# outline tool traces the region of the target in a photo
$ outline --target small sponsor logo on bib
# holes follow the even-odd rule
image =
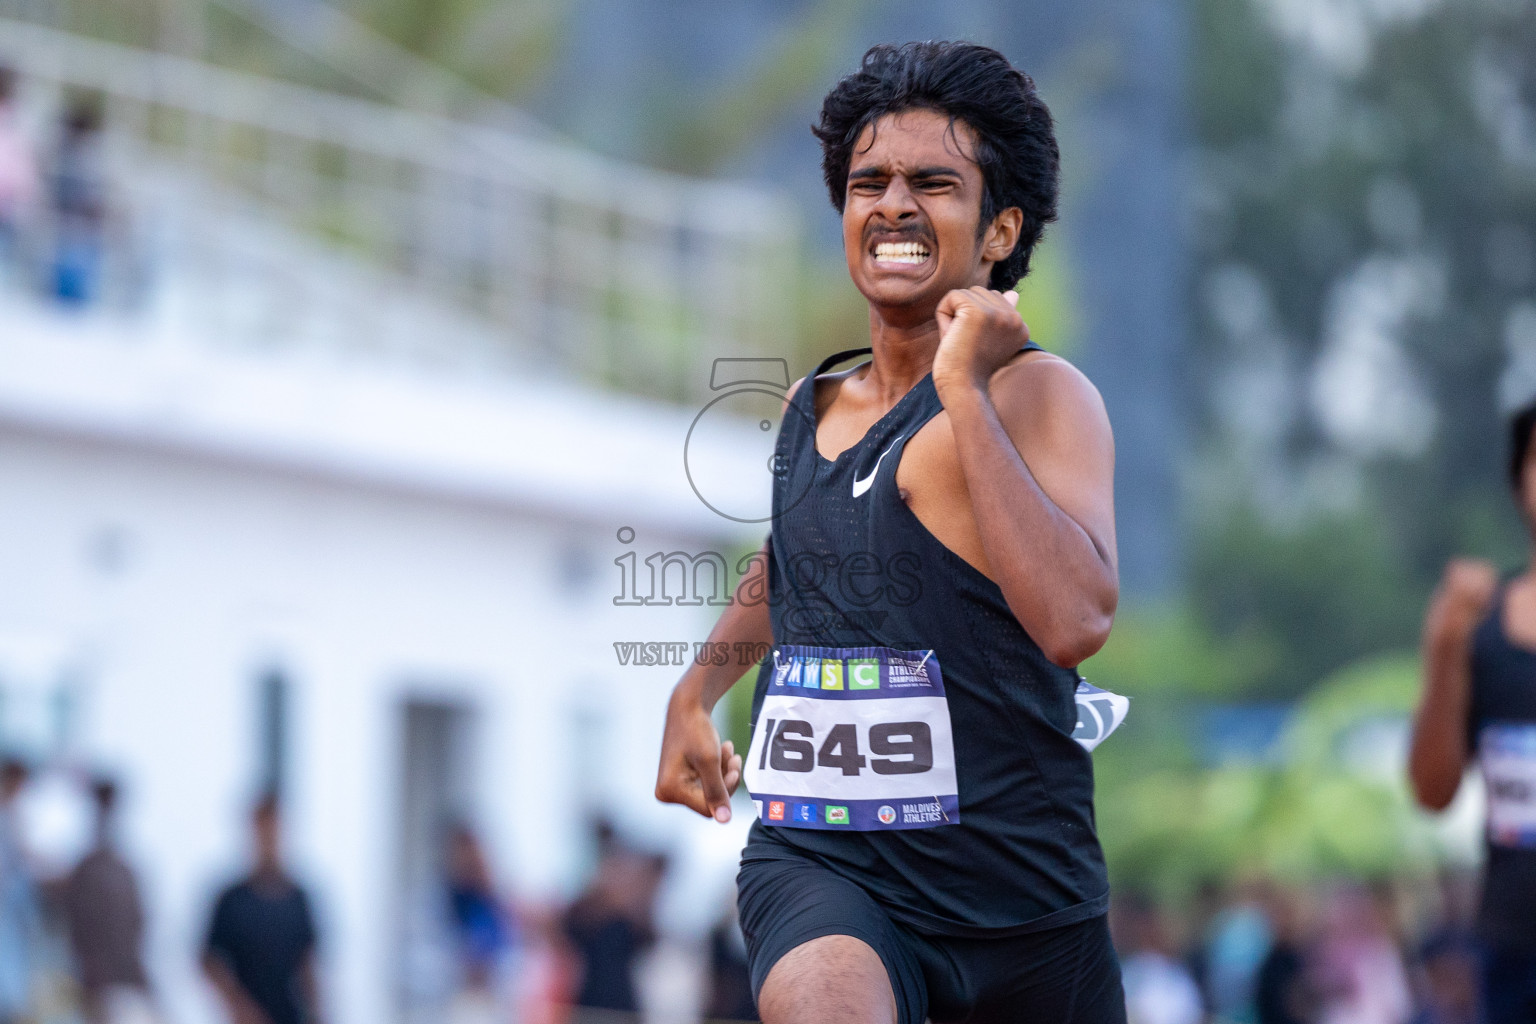
[[[785,803],[782,801],[770,801],[768,805],[768,819],[775,821],[780,821],[784,820],[785,814]]]
[[[840,690],[844,689],[843,661],[839,659],[821,660],[820,688],[824,690]]]
[[[883,824],[892,824],[896,819],[896,811],[891,805],[883,805],[879,807],[877,814],[878,820]]]
[[[850,823],[849,809],[845,806],[830,805],[825,808],[825,819],[827,824],[838,825],[845,825]]]
[[[876,659],[848,659],[847,664],[848,687],[853,690],[878,690],[880,686],[880,662]]]
[[[944,814],[941,804],[937,801],[917,803],[902,803],[902,819],[904,824],[922,823],[927,824],[937,824],[943,820]]]

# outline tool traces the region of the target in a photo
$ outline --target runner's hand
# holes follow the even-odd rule
[[[1029,331],[1016,309],[1017,292],[1000,293],[979,286],[949,291],[935,310],[941,337],[932,370],[934,384],[942,399],[946,390],[951,387],[986,386],[992,374],[1014,356],[1029,339]]]
[[[724,824],[731,819],[730,796],[741,779],[742,757],[736,754],[732,741],[721,742],[709,713],[697,702],[680,693],[675,693],[668,710],[655,795],[658,800],[680,804]]]
[[[1491,564],[1480,560],[1457,558],[1448,563],[1439,586],[1432,600],[1431,614],[1447,632],[1457,636],[1469,635],[1486,613],[1492,602],[1498,583],[1496,570]]]

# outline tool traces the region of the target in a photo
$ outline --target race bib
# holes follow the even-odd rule
[[[1504,847],[1536,848],[1536,724],[1524,723],[1489,724],[1479,731],[1479,758],[1486,786],[1488,806],[1488,833],[1490,842]]]
[[[746,760],[744,776],[762,822],[773,826],[856,831],[925,828],[960,822],[951,720],[939,666],[932,651],[900,651],[884,647],[826,648],[785,645],[775,649],[772,672]]]

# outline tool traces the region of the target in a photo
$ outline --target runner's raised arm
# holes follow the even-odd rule
[[[1427,809],[1441,811],[1454,799],[1469,760],[1468,725],[1470,711],[1472,635],[1493,599],[1498,580],[1492,564],[1458,558],[1449,563],[1426,616],[1422,651],[1425,679],[1424,691],[1415,717],[1409,754],[1409,775],[1416,799]]]
[[[1107,413],[1097,391],[1083,374],[1064,360],[1043,354],[1013,360],[1020,346],[1028,342],[1028,330],[1015,310],[1016,292],[1002,295],[980,287],[948,293],[936,312],[942,336],[934,362],[933,383],[949,417],[986,562],[982,570],[998,582],[1015,617],[1053,663],[1071,668],[1098,651],[1108,637],[1118,597],[1113,500],[1114,445]]]

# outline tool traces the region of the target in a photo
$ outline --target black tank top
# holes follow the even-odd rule
[[[1505,588],[1501,588],[1491,611],[1474,634],[1472,657],[1472,687],[1469,720],[1469,750],[1485,759],[1489,745],[1500,739],[1522,737],[1527,750],[1536,734],[1536,652],[1512,644],[1504,630]],[[1491,822],[1485,838],[1487,855],[1477,926],[1482,938],[1496,948],[1536,953],[1536,836],[1497,836]],[[1489,793],[1490,801],[1499,795]]]
[[[864,888],[898,920],[933,934],[990,936],[1021,933],[1081,921],[1106,911],[1108,880],[1094,825],[1092,764],[1088,752],[1074,740],[1076,671],[1052,664],[1013,616],[998,585],[937,540],[902,501],[895,474],[906,442],[943,408],[929,375],[917,384],[854,445],[829,462],[816,449],[815,378],[840,361],[871,351],[863,348],[830,357],[799,387],[785,415],[777,443],[768,572],[771,617],[775,643],[831,647],[872,646],[933,651],[943,674],[954,735],[961,822],[936,828],[869,832],[818,831],[754,824],[742,859],[809,856]],[[757,677],[753,726],[769,682],[771,659]]]

